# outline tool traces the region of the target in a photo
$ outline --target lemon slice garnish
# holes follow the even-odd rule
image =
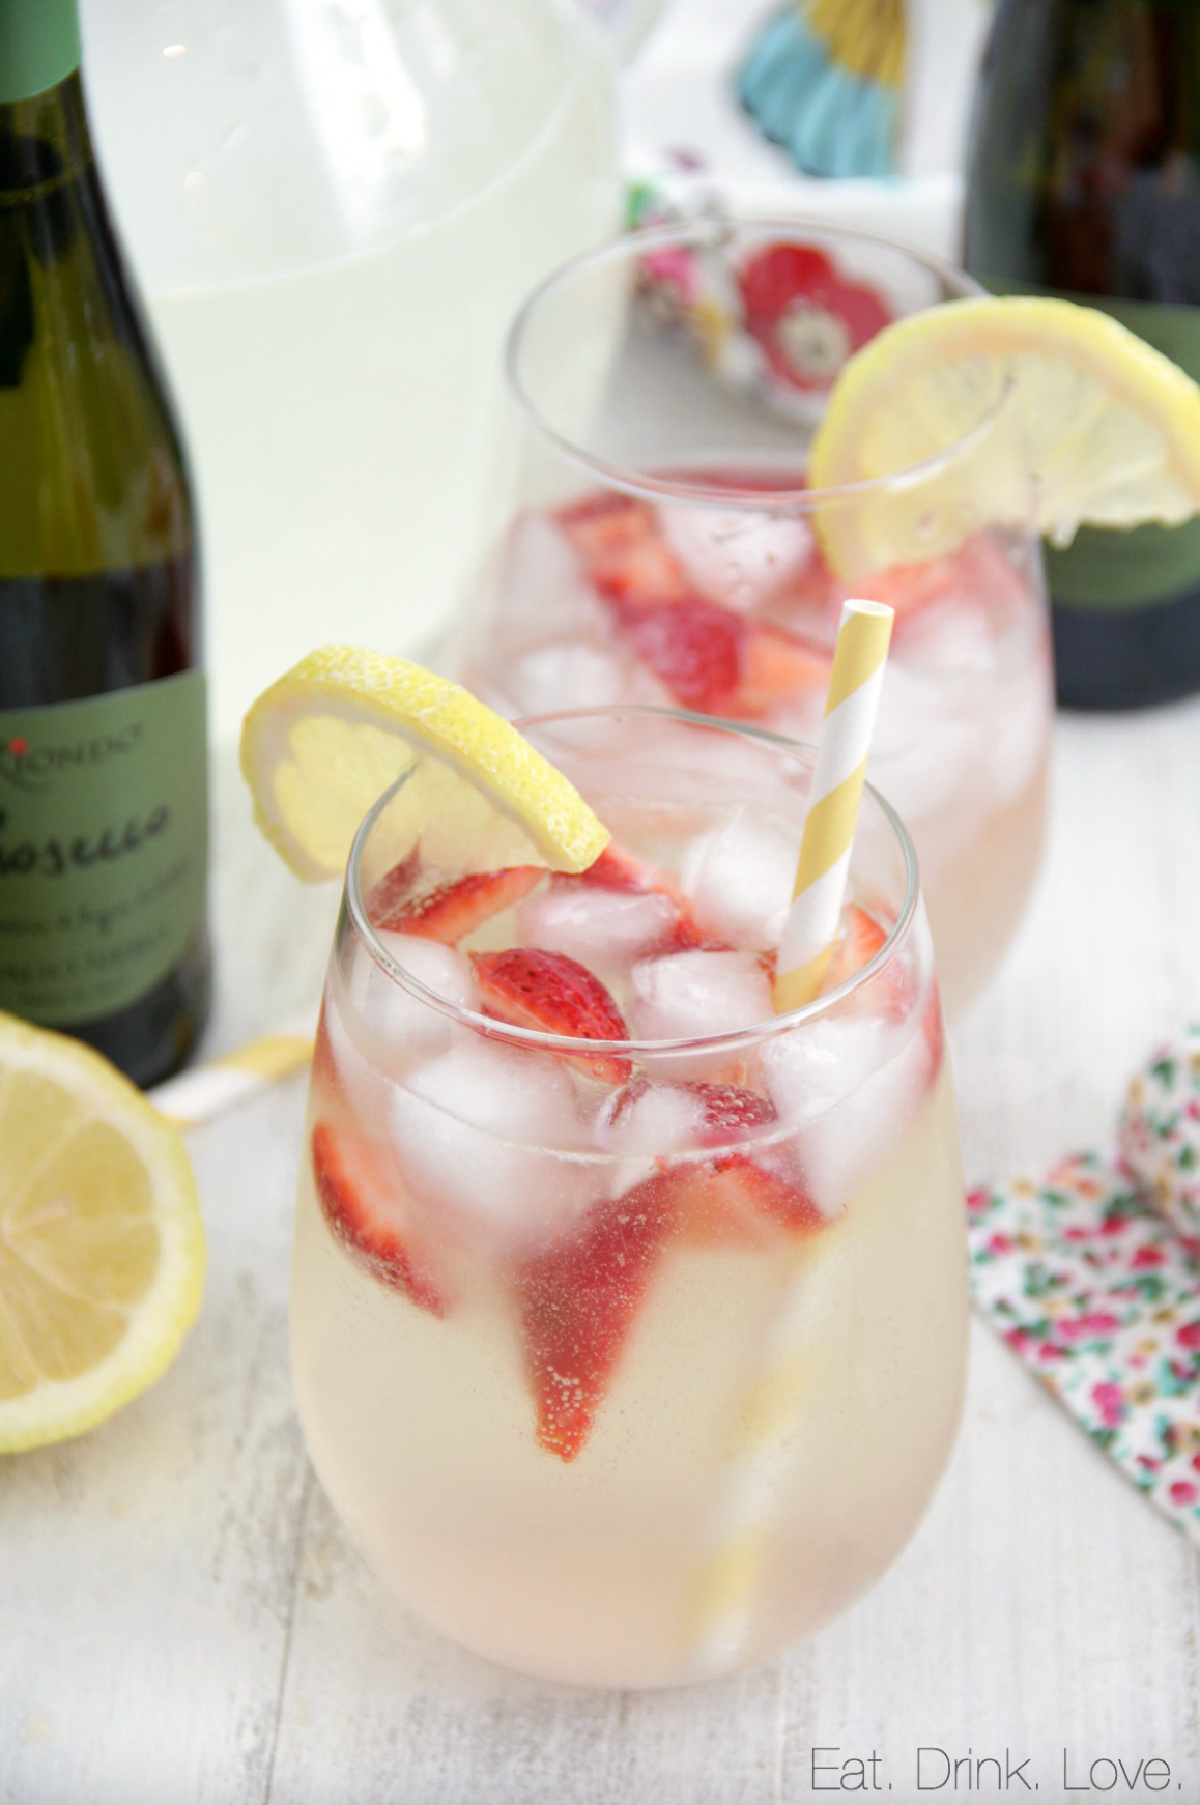
[[[423,859],[446,869],[484,870],[523,864],[578,872],[594,862],[609,839],[608,832],[570,783],[504,720],[463,688],[407,661],[350,647],[327,646],[310,654],[257,699],[245,718],[241,740],[241,768],[252,790],[259,827],[293,871],[310,883],[341,875],[357,827],[374,802],[403,775],[406,780],[388,810],[388,839],[395,859],[420,842]]]
[[[1048,297],[987,297],[950,302],[898,320],[865,345],[842,370],[811,449],[808,480],[822,489],[908,472],[898,485],[820,508],[816,522],[829,560],[846,579],[948,551],[983,524],[1027,527],[1064,546],[1082,523],[1114,527],[1181,522],[1200,509],[1200,387],[1166,358],[1112,318],[1088,307]]]
[[[181,1139],[138,1091],[101,1057],[77,1042],[0,1014],[0,1452],[14,1452],[72,1436],[97,1424],[156,1380],[173,1359],[199,1307],[205,1262],[203,1230],[195,1184]]]

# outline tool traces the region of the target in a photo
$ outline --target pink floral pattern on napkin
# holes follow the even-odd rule
[[[1052,1394],[1156,1506],[1200,1546],[1200,1241],[1180,1235],[1139,1195],[1127,1170],[1093,1152],[1067,1157],[1037,1181],[1019,1179],[973,1191],[968,1199],[972,1291],[977,1305]]]

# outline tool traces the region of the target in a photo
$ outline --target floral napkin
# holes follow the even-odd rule
[[[1119,1129],[1119,1148],[1110,1156],[1087,1152],[1065,1158],[1038,1180],[1017,1179],[973,1191],[968,1198],[971,1281],[976,1304],[1052,1394],[1152,1502],[1200,1546],[1200,1185],[1200,1029],[1192,1028],[1176,1042],[1157,1049],[1130,1087]]]

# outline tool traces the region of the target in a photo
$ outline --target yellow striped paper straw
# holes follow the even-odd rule
[[[284,1023],[278,1031],[260,1036],[226,1054],[181,1073],[148,1091],[148,1100],[181,1130],[198,1126],[231,1109],[249,1101],[305,1067],[312,1057],[314,1038],[312,1018],[306,1015]]]
[[[892,608],[878,602],[850,599],[843,605],[801,844],[792,903],[779,950],[773,1002],[778,1013],[803,1006],[819,993],[838,929],[848,876],[851,850],[894,617]]]
[[[766,1549],[777,1516],[780,1487],[811,1388],[821,1381],[812,1371],[816,1350],[830,1330],[830,1314],[839,1312],[842,1290],[836,1281],[837,1261],[845,1257],[837,1227],[829,1225],[812,1245],[799,1249],[766,1337],[759,1369],[743,1398],[722,1487],[715,1502],[706,1554],[699,1568],[687,1641],[698,1675],[721,1671],[738,1657],[762,1588]],[[793,900],[780,948],[774,998],[777,1012],[798,1007],[818,995],[839,925],[855,828],[893,621],[892,608],[865,600],[849,600],[843,606],[799,857]]]

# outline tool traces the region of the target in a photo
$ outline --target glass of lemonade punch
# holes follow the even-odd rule
[[[822,994],[793,1014],[773,1014],[771,980],[807,806],[812,754],[772,734],[686,715],[617,707],[522,722],[521,734],[573,783],[613,838],[581,871],[547,870],[507,824],[467,807],[408,770],[367,815],[353,844],[324,1000],[300,1177],[290,1298],[294,1393],[314,1465],[349,1534],[386,1587],[440,1631],[495,1661],[555,1681],[618,1686],[669,1686],[762,1662],[829,1620],[877,1580],[912,1535],[951,1450],[964,1389],[967,1304],[961,1170],[932,949],[908,833],[878,793],[863,794],[840,926]]]
[[[981,291],[949,267],[869,236],[787,221],[704,221],[642,230],[566,265],[527,302],[510,335],[508,364],[514,416],[507,454],[508,502],[469,590],[460,623],[456,673],[491,705],[515,717],[552,708],[628,702],[683,707],[812,741],[818,727],[840,604],[851,593],[891,603],[897,620],[869,774],[905,819],[918,850],[948,1010],[953,1016],[985,986],[1020,920],[1039,862],[1046,812],[1053,688],[1041,551],[1015,495],[990,520],[971,514],[977,499],[1000,500],[1002,458],[985,467],[999,400],[982,374],[977,419],[948,450],[934,429],[882,395],[868,429],[833,432],[833,382],[851,357],[890,324]]]

